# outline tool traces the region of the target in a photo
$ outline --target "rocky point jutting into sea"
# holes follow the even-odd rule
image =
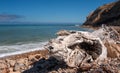
[[[103,6],[94,11],[93,13],[89,15],[85,23],[84,22],[84,26],[100,26],[100,28],[92,32],[84,31],[75,31],[69,30],[71,31],[63,30],[60,31],[56,34],[58,35],[56,38],[52,39],[44,46],[45,50],[40,50],[27,53],[25,53],[17,55],[5,57],[0,59],[0,73],[120,73],[120,29],[118,25],[119,25],[119,8],[117,11],[117,9],[120,5],[120,1],[116,1],[118,2],[111,3]],[[111,26],[106,26],[106,24],[109,25],[113,25]],[[117,27],[112,26],[114,25],[117,25]]]

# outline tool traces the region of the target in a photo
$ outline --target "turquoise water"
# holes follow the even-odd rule
[[[41,47],[42,44],[43,46],[45,43],[43,44],[43,42],[45,42],[55,37],[56,37],[56,34],[54,34],[60,30],[66,29],[67,30],[80,30],[85,31],[88,29],[82,28],[75,26],[75,24],[36,24],[38,25],[31,24],[33,25],[25,24],[17,25],[13,24],[15,25],[0,25],[0,54],[6,53],[19,51],[24,50],[36,48]]]

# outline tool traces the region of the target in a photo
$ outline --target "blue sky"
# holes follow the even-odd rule
[[[98,7],[104,4],[109,3],[114,1],[116,0],[0,0],[0,22],[25,22],[42,23],[80,23],[85,21],[86,17],[90,12],[94,10]]]

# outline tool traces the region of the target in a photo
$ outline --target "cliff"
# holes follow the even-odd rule
[[[115,26],[120,26],[119,22],[120,24],[120,1],[116,1],[118,2],[115,2],[107,4],[104,5],[99,7],[94,11],[88,15],[86,20],[83,24],[83,25],[88,26],[92,26],[96,27],[97,26],[101,26],[101,24],[103,24]]]

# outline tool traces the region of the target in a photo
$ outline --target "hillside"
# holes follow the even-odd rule
[[[83,25],[88,26],[95,26],[93,27],[101,26],[103,24],[114,26],[120,26],[120,1],[117,1],[112,3],[106,4],[104,5],[99,7],[94,11],[87,16],[86,20],[83,24]]]

